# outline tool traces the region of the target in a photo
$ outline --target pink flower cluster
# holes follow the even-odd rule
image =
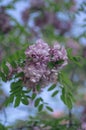
[[[64,47],[62,45],[61,47],[59,43],[56,43],[52,46],[50,46],[42,40],[40,38],[35,44],[28,47],[25,52],[26,57],[25,62],[23,66],[23,67],[18,66],[17,68],[13,69],[11,65],[8,62],[7,65],[8,67],[10,72],[8,77],[12,77],[10,76],[13,75],[13,74],[23,72],[24,74],[24,76],[20,78],[22,79],[25,86],[29,88],[31,88],[35,91],[36,90],[36,86],[39,85],[42,87],[43,87],[51,83],[57,83],[58,79],[58,74],[61,69],[66,65],[67,65],[68,61],[67,53]]]
[[[67,53],[64,47],[59,45],[59,43],[56,43],[52,46],[50,46],[42,40],[40,39],[38,40],[37,40],[36,44],[29,46],[25,52],[25,54],[27,58],[26,57],[26,62],[23,70],[26,78],[28,79],[28,87],[31,84],[35,85],[40,84],[42,86],[46,85],[50,83],[56,83],[58,78],[58,73],[60,70],[61,69],[67,64],[68,56],[67,58]],[[62,61],[61,63],[59,62]]]
[[[50,61],[50,53],[49,55],[50,48],[47,43],[46,43],[40,39],[40,40],[37,41],[36,44],[35,44],[31,46],[29,46],[29,47],[25,52],[26,56],[31,59],[33,59],[31,61],[35,62],[33,63],[41,62],[39,63],[43,62],[41,63],[45,62],[45,63]]]

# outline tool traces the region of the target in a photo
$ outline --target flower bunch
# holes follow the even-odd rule
[[[60,44],[58,43],[56,43],[52,46],[50,46],[42,40],[40,38],[36,43],[28,47],[25,52],[26,57],[23,67],[19,67],[18,65],[18,68],[16,70],[17,73],[23,72],[24,74],[23,78],[22,79],[24,83],[24,85],[30,88],[35,89],[36,86],[39,85],[42,87],[43,85],[43,87],[49,84],[50,83],[57,83],[58,78],[58,74],[61,69],[66,65],[67,65],[68,61],[67,53],[64,47],[65,46],[60,46]],[[10,65],[8,65],[9,69],[9,71],[10,69],[12,74],[12,69]]]
[[[52,46],[50,46],[42,40],[40,39],[38,40],[37,40],[36,44],[29,46],[25,52],[25,54],[27,58],[26,57],[26,62],[23,70],[24,72],[25,77],[27,77],[31,84],[36,84],[34,85],[41,84],[39,85],[44,86],[50,83],[56,83],[58,78],[58,73],[60,70],[61,69],[67,64],[68,56],[67,58],[67,53],[64,47],[59,45],[59,43],[56,43]],[[28,84],[29,86],[29,83]]]

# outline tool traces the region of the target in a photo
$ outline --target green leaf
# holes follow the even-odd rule
[[[35,93],[33,93],[31,98],[32,98],[33,101],[35,99],[37,94]]]
[[[20,103],[21,99],[20,95],[19,97],[18,95],[15,100],[14,107],[18,107]]]
[[[67,51],[68,59],[72,60],[72,48],[68,48]]]
[[[17,86],[21,86],[22,84],[22,80],[19,80],[16,82]]]
[[[61,100],[65,103],[63,104],[67,105],[66,102],[66,100],[64,99],[66,99],[64,95],[61,95]]]
[[[63,86],[66,85],[64,86],[72,87],[73,86],[71,81],[68,77],[66,73],[62,72],[58,74],[60,75],[59,76],[58,79]]]
[[[2,66],[2,68],[5,74],[8,75],[9,71],[8,67],[4,64],[6,63],[3,63]]]
[[[6,77],[4,73],[0,71],[0,76],[5,83],[7,81]]]
[[[73,101],[75,101],[75,99],[72,93],[70,91],[68,94],[72,100]]]
[[[27,98],[23,98],[21,101],[24,105],[28,105],[29,103],[28,99]]]
[[[24,93],[30,93],[31,91],[31,89],[27,89],[29,90],[23,90]]]
[[[11,88],[10,93],[16,94],[14,93],[20,93],[22,90],[22,82],[23,81],[19,80],[16,82],[12,82],[11,84]]]
[[[7,98],[4,103],[5,106],[7,107],[10,103],[9,98]]]
[[[38,92],[39,92],[41,88],[40,85],[37,85],[36,88]]]
[[[58,60],[60,61],[57,61],[54,63],[59,65],[63,63],[65,61],[63,60]]]
[[[40,104],[38,108],[39,113],[41,110],[42,112],[43,106],[43,104]]]
[[[5,126],[0,123],[0,130],[8,130]]]
[[[22,87],[23,86],[19,86],[17,83],[13,82],[11,85],[11,91],[9,92],[13,91],[17,91],[15,90],[20,89],[21,91]],[[21,84],[20,83],[20,85],[21,85]]]
[[[64,88],[62,88],[62,93],[61,98],[65,105],[66,104],[67,106],[66,97],[66,92]]]
[[[35,101],[35,106],[36,108],[39,104],[41,100],[39,99],[41,98],[37,98]]]
[[[43,102],[43,100],[40,96],[40,101]]]
[[[51,96],[53,97],[57,95],[59,91],[57,90],[53,92]]]
[[[68,51],[67,52],[69,60],[73,62],[79,66],[80,68],[82,65],[80,61],[82,60],[81,56],[72,56],[72,49],[70,48],[66,50]]]
[[[24,73],[22,72],[18,73],[15,75],[15,78],[22,77],[24,76]]]
[[[75,57],[74,55],[73,59],[75,62],[79,62],[80,61],[80,57]]]
[[[12,82],[11,85],[11,90],[16,90],[18,87],[17,82]]]
[[[12,103],[14,100],[14,95],[10,95],[9,99],[9,103]]]
[[[67,105],[70,110],[72,107],[72,100],[73,102],[72,98],[73,99],[71,94],[70,96],[70,93],[65,91],[65,87],[64,89],[63,87],[62,92],[61,98],[65,105]]]
[[[82,66],[81,61],[80,63],[81,59],[80,56],[73,56],[72,59],[72,61],[80,67]]]
[[[48,89],[48,91],[52,91],[56,86],[56,84],[51,85]]]
[[[17,66],[15,61],[13,61],[13,59],[7,61],[13,66],[11,67],[16,68],[16,66]]]
[[[67,100],[67,105],[69,109],[72,109],[72,97],[71,99],[68,95]]]
[[[58,60],[60,61],[52,62],[48,62],[48,66],[51,70],[57,63],[58,65],[63,63],[65,61],[63,60]]]
[[[54,66],[54,63],[52,62],[48,62],[48,66],[51,70]]]
[[[10,90],[11,95],[20,95],[22,91],[22,90],[21,86],[18,86],[17,88]]]
[[[4,104],[6,107],[11,103],[13,103],[14,99],[14,95],[10,95],[10,97],[8,97],[4,103]]]
[[[46,105],[46,109],[52,112],[53,112],[53,109],[51,107],[47,106]]]

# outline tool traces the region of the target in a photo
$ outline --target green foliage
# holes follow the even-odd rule
[[[5,126],[0,123],[0,130],[8,130]]]
[[[18,107],[20,104],[21,101],[24,105],[28,105],[29,103],[28,99],[28,95],[25,94],[28,93],[24,90],[23,89],[22,82],[23,81],[19,80],[15,82],[12,82],[11,84],[10,97],[9,96],[5,103],[6,106],[9,105],[9,104],[14,102],[14,107]]]
[[[43,110],[43,106],[45,105],[41,104],[38,106],[38,110],[39,112]]]
[[[7,80],[5,75],[1,70],[0,75],[0,76],[5,83]]]
[[[67,105],[70,110],[72,107],[72,106],[74,100],[72,92],[72,88],[71,90],[72,86],[72,83],[69,79],[65,73],[61,72],[59,75],[59,81],[61,85],[62,92],[61,99],[64,103],[65,104]]]
[[[34,100],[36,97],[36,93],[32,93],[32,95],[31,99]]]
[[[25,97],[23,98],[21,99],[23,100],[21,100],[24,105],[28,105],[29,103],[28,99]]]
[[[65,60],[61,60],[54,62],[50,62],[49,61],[48,66],[51,70],[55,65],[59,65],[63,63],[64,61]]]
[[[52,91],[56,86],[56,84],[51,85],[48,89],[48,91]]]
[[[53,97],[57,95],[59,91],[57,90],[53,92],[51,96]]]
[[[30,117],[27,123],[26,125],[25,123],[25,126],[29,126],[31,129],[29,130],[32,130],[33,127],[34,129],[34,126],[40,130],[77,130],[75,129],[79,128],[80,125],[78,121],[77,123],[77,121],[74,117],[73,119],[76,124],[74,124],[70,127],[69,128],[68,123],[69,121],[67,116],[65,116],[58,118],[52,118],[51,116],[44,112],[41,112],[43,113],[39,113],[36,117]],[[63,125],[62,122],[65,122]]]
[[[36,88],[38,92],[41,90],[41,86],[39,85],[37,85]]]
[[[46,106],[46,109],[52,112],[53,112],[53,110],[50,106]]]
[[[69,107],[67,108],[71,109],[72,107],[72,95],[71,97],[70,93],[66,92],[64,88],[62,90],[61,100]]]
[[[79,65],[77,66],[82,67],[82,64],[81,63],[83,59],[81,56],[73,56],[72,53],[72,49],[70,48],[66,50],[68,51],[67,52],[69,60],[73,65],[74,62],[74,65]]]
[[[9,71],[8,67],[6,66],[6,62],[4,62],[1,64],[0,71],[0,76],[5,83],[7,80],[7,78]]]
[[[41,100],[41,98],[37,98],[35,101],[35,107],[36,107],[40,104]]]

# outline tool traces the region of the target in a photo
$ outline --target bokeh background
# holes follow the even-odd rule
[[[68,125],[69,122],[74,126],[73,129],[78,130],[86,129],[86,1],[84,0],[0,0],[0,63],[12,54],[24,48],[33,43],[39,38],[41,38],[50,44],[54,41],[58,41],[61,45],[62,44],[67,48],[72,48],[72,55],[78,55],[82,57],[81,67],[72,63],[71,63],[69,68],[65,68],[65,72],[73,83],[73,87],[71,91],[72,91],[75,99],[72,110],[68,110],[68,109],[60,99],[60,93],[55,97],[51,99],[51,93],[47,92],[47,87],[41,95],[45,101],[49,103],[49,105],[55,110],[52,112],[48,112],[45,108],[41,115],[34,106],[32,101],[29,106],[26,106],[21,103],[18,108],[14,108],[12,103],[7,107],[4,106],[4,102],[9,95],[10,87],[10,82],[3,82],[0,79],[0,123],[1,123],[0,127],[5,129],[12,130],[20,130],[18,129],[25,130],[42,130],[45,125],[44,130],[48,130],[52,128],[52,130],[60,130],[65,129],[64,124]],[[44,123],[43,119],[46,119]],[[58,125],[61,124],[61,126]]]

